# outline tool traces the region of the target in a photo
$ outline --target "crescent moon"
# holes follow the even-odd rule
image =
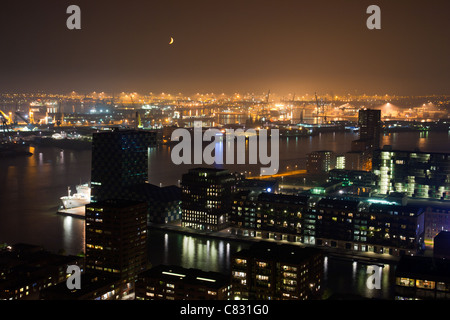
[[[173,44],[174,40],[172,36],[170,39],[170,40],[169,44]]]

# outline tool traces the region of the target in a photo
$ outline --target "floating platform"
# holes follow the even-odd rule
[[[77,218],[84,219],[85,217],[85,206],[79,206],[81,207],[77,207],[68,209],[59,209],[57,213],[57,214],[75,217]]]

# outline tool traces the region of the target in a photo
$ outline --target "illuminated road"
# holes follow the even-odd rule
[[[293,170],[295,171],[291,171],[283,173],[271,175],[258,176],[254,177],[246,177],[249,179],[265,179],[276,178],[281,177],[299,175],[308,173],[307,172],[307,170]]]

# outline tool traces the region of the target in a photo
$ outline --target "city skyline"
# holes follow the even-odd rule
[[[272,300],[368,300],[450,300],[450,110],[450,37],[449,1],[363,0],[215,0],[151,0],[105,1],[18,0],[4,3],[0,12],[0,154],[0,300],[185,300],[175,304],[147,305],[150,312],[179,315],[267,315],[279,317],[288,310]],[[216,300],[241,300],[224,304]],[[206,299],[217,303],[206,307]]]
[[[13,92],[39,91],[68,92],[73,90],[86,92],[95,91],[184,92],[189,95],[198,92],[265,92],[271,90],[280,94],[314,92],[325,94],[387,94],[410,95],[447,94],[450,45],[444,40],[448,38],[449,22],[445,15],[449,8],[447,1],[433,1],[425,6],[419,2],[403,1],[376,1],[381,10],[381,30],[369,30],[366,26],[368,1],[276,1],[215,2],[193,1],[187,3],[175,1],[94,2],[76,1],[81,10],[81,30],[70,30],[66,28],[67,8],[72,3],[47,0],[36,2],[23,1],[5,4],[1,16],[1,33],[6,49],[0,53],[2,72],[0,83],[4,91]]]

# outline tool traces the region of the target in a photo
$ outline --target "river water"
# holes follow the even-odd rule
[[[60,203],[59,198],[67,193],[68,185],[73,191],[76,185],[90,181],[90,173],[91,151],[62,150],[55,148],[30,147],[31,157],[0,159],[0,243],[14,243],[21,242],[41,245],[48,250],[55,252],[62,250],[69,254],[76,254],[84,249],[84,220],[56,215]],[[149,233],[149,249],[150,259],[153,264],[174,264],[214,271],[229,272],[229,258],[231,253],[246,247],[247,243],[228,242],[224,240],[199,238],[154,230]],[[323,134],[311,137],[285,138],[280,141],[280,168],[297,165],[301,170],[307,154],[315,150],[332,150],[338,153],[344,153],[350,149],[351,141],[357,138],[356,134],[349,132]],[[381,290],[372,290],[365,292],[366,266],[359,264],[353,265],[351,261],[328,259],[326,279],[333,292],[351,292],[370,297],[389,297],[393,294],[387,285]],[[383,137],[382,144],[392,144],[393,148],[409,150],[419,148],[424,151],[445,152],[450,151],[450,136],[447,132],[411,133],[394,133]],[[183,174],[196,165],[175,165],[170,161],[170,146],[161,146],[151,150],[149,160],[149,183],[167,185],[177,184]],[[226,167],[232,171],[255,171],[259,168],[235,165]],[[392,276],[394,268],[383,268],[383,282]]]

